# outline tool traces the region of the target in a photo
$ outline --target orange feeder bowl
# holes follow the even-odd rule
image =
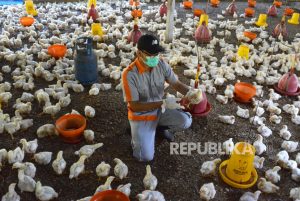
[[[255,14],[255,10],[252,8],[245,8],[245,14],[247,17],[251,17]]]
[[[34,18],[30,17],[21,17],[20,19],[20,23],[24,26],[31,26],[34,22]]]
[[[234,89],[234,97],[236,101],[244,103],[250,103],[252,98],[256,95],[256,87],[251,84],[243,82],[238,82],[240,83],[236,83]]]
[[[61,57],[65,57],[64,56],[66,53],[67,49],[65,45],[61,45],[55,44],[56,45],[52,45],[48,47],[48,54],[57,59]]]
[[[205,13],[204,10],[198,9],[194,9],[194,16],[200,17],[202,13],[203,15]]]
[[[134,6],[139,6],[140,4],[140,2],[138,1],[130,0],[129,3],[129,5]]]
[[[187,9],[191,9],[193,5],[193,2],[189,1],[184,1],[183,4],[184,8]]]
[[[256,5],[256,1],[254,0],[248,0],[248,6],[251,7],[255,7]]]
[[[62,140],[67,143],[73,143],[71,144],[79,143],[82,139],[82,134],[86,127],[86,119],[82,115],[76,114],[66,114],[68,115],[64,115],[57,120],[55,124],[56,124],[56,128]]]
[[[294,10],[290,8],[286,8],[284,12],[286,16],[292,16],[294,12]]]
[[[251,40],[252,40],[256,39],[257,35],[256,33],[245,31],[244,34],[245,37],[247,37]]]
[[[274,1],[274,3],[273,4],[277,7],[281,7],[282,3],[283,2],[278,1]]]
[[[130,201],[128,197],[123,193],[115,190],[105,190],[107,191],[103,191],[96,194],[92,197],[90,201]]]
[[[214,7],[218,7],[218,6],[220,2],[219,0],[210,0],[211,6]]]
[[[142,17],[142,10],[133,10],[132,12],[131,10],[131,14],[133,18],[138,18]]]

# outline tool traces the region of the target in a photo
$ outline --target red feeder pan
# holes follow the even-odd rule
[[[67,50],[66,46],[64,45],[54,44],[56,45],[49,46],[48,49],[48,54],[57,59],[61,57],[65,57],[64,56]]]
[[[164,15],[167,15],[167,7],[165,2],[160,6],[159,11],[159,13],[162,18]]]
[[[248,6],[251,7],[255,7],[256,5],[256,1],[254,0],[248,0]]]
[[[193,5],[193,2],[191,1],[184,1],[183,4],[184,8],[187,9],[191,9]]]
[[[249,8],[245,8],[245,16],[249,17],[253,17],[253,16],[255,12],[256,11],[252,8],[251,8],[247,7]]]
[[[279,81],[279,83],[274,85],[275,90],[280,93],[284,95],[291,96],[296,96],[300,94],[300,90],[297,76],[294,74],[294,70],[292,67],[291,71],[283,75]]]
[[[239,102],[246,103],[250,103],[252,98],[256,95],[256,90],[255,86],[252,85],[248,83],[242,82],[238,82],[240,83],[236,83],[234,89],[234,99]]]
[[[292,16],[292,15],[294,12],[294,10],[290,8],[286,8],[284,12],[286,16]]]
[[[211,110],[211,105],[207,100],[206,94],[203,92],[202,91],[203,99],[199,104],[195,105],[189,105],[189,101],[186,99],[182,99],[180,102],[181,105],[185,107],[185,111],[186,111],[192,114],[192,116],[197,117],[204,117],[208,115]]]
[[[200,17],[202,13],[203,14],[206,12],[204,10],[198,9],[194,9],[194,16]]]
[[[274,1],[274,3],[273,4],[277,7],[281,7],[282,3],[283,2],[278,1]]]
[[[60,135],[60,136],[64,142],[73,144],[78,143],[82,140],[82,134],[86,127],[86,119],[82,115],[74,114],[66,114],[68,115],[64,115],[57,120],[55,124],[56,124],[56,128]]]
[[[248,39],[252,40],[256,39],[257,35],[257,34],[252,32],[246,31],[244,32],[244,36],[250,38]]]
[[[30,17],[21,17],[20,19],[20,23],[24,26],[31,26],[34,22],[34,18]]]
[[[123,193],[115,190],[105,190],[107,191],[103,191],[96,194],[92,197],[90,201],[130,201],[128,197]]]
[[[273,6],[269,6],[271,7],[267,10],[269,11],[267,12],[269,16],[276,17],[277,15],[277,9],[275,5],[271,5]]]

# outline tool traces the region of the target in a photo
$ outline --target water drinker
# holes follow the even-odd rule
[[[298,25],[299,23],[299,13],[296,13],[294,12],[291,19],[288,20],[288,23],[295,25]]]
[[[247,7],[249,8],[245,8],[245,16],[248,17],[253,17],[255,13],[255,10],[253,8]]]
[[[73,144],[78,143],[82,140],[82,134],[86,127],[86,120],[84,116],[77,114],[68,114],[60,117],[55,123],[57,131],[58,131],[59,135],[64,142]]]
[[[288,8],[285,8],[284,14],[287,16],[292,16],[294,12],[295,11],[291,8],[287,7]]]
[[[294,72],[294,68],[291,68],[290,72],[284,74],[279,81],[278,84],[275,84],[274,87],[276,91],[284,95],[291,96],[296,96],[300,94],[300,90],[298,78],[296,74]]]
[[[272,36],[276,38],[280,36],[281,34],[283,37],[287,37],[288,35],[286,27],[285,18],[285,17],[284,15],[280,23],[277,25],[276,26],[273,31],[272,34]]]
[[[244,31],[244,36],[248,38],[252,41],[252,40],[256,39],[257,35],[258,34],[248,31]]]
[[[255,7],[256,5],[256,0],[248,0],[248,6],[251,7]]]
[[[99,192],[93,196],[90,200],[91,201],[130,201],[130,199],[123,193],[119,191],[113,190],[107,190],[105,191]]]
[[[24,26],[26,27],[27,26],[31,26],[34,22],[34,18],[30,17],[21,17],[20,19],[20,23]]]
[[[202,25],[198,26],[195,32],[195,33],[194,37],[197,42],[202,44],[207,43],[209,43],[211,40],[211,34],[204,20],[202,23]]]
[[[272,4],[274,5],[270,6],[270,8],[269,8],[267,13],[269,16],[276,17],[277,15],[277,10],[276,5]]]
[[[239,57],[247,60],[249,59],[249,52],[250,50],[248,46],[244,45],[240,45],[238,49],[238,52],[237,53]]]
[[[234,89],[234,99],[239,102],[244,103],[250,103],[252,98],[256,95],[256,88],[252,84],[244,82],[239,82],[235,84]]]
[[[183,4],[184,8],[187,9],[191,9],[193,5],[193,2],[191,1],[184,1]]]
[[[129,34],[127,38],[128,43],[134,42],[133,43],[134,45],[137,44],[137,43],[139,39],[142,35],[142,33],[139,28],[137,24],[135,24],[133,29]]]
[[[196,105],[190,104],[188,100],[183,98],[180,102],[181,105],[185,107],[185,109],[184,110],[192,114],[193,117],[204,117],[208,115],[212,108],[210,103],[208,102],[207,97],[205,93],[206,92],[202,92],[203,99],[200,103]]]
[[[229,5],[226,9],[227,14],[231,15],[235,15],[233,14],[237,12],[237,7],[235,3],[235,0],[233,0],[232,3],[229,4]]]
[[[256,182],[258,178],[258,175],[256,170],[254,167],[254,163],[255,149],[251,144],[244,142],[240,142],[235,145],[235,146],[233,151],[229,159],[222,162],[220,166],[219,167],[219,173],[223,181],[229,185],[235,188],[238,188],[243,189],[252,187]]]
[[[64,45],[57,44],[53,45],[52,45],[48,47],[48,54],[55,58],[56,59],[58,59],[64,57],[66,53],[67,49],[68,48]]]
[[[159,11],[160,16],[163,17],[165,15],[167,15],[167,7],[166,2],[162,2],[164,3],[160,6]]]
[[[91,28],[93,37],[94,36],[98,36],[103,37],[103,31],[102,27],[100,23],[92,23]]]
[[[87,18],[89,20],[91,17],[93,21],[96,22],[96,21],[99,17],[99,16],[94,4],[92,4],[89,10]]]
[[[263,27],[267,27],[268,26],[267,21],[267,15],[265,14],[260,14],[257,22],[255,22],[256,25],[260,27],[262,26]]]

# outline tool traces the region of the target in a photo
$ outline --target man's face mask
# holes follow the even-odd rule
[[[148,56],[146,56],[146,59],[145,64],[150,67],[153,68],[157,66],[159,62],[159,56],[158,55],[156,56],[152,56],[154,57]]]

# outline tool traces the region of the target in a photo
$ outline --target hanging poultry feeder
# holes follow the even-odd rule
[[[140,4],[140,2],[136,0],[129,0],[129,5],[132,6],[139,6]]]
[[[235,0],[233,0],[232,3],[230,3],[228,7],[226,9],[227,14],[231,15],[235,15],[233,14],[237,12],[237,8],[235,2]]]
[[[142,10],[135,9],[131,11],[131,14],[134,19],[137,18],[141,18],[143,13]]]
[[[97,0],[88,0],[87,8],[90,9],[93,4],[96,8]]]
[[[183,98],[180,102],[181,105],[184,106],[185,110],[186,111],[192,114],[192,116],[197,117],[204,117],[208,115],[211,110],[211,105],[208,101],[205,92],[202,92],[202,96],[203,98],[201,102],[195,105],[194,104],[190,104],[188,100]],[[198,64],[197,71],[195,78],[195,83],[194,87],[197,89],[198,88],[200,72],[200,64]]]
[[[76,114],[66,114],[68,115],[64,115],[57,120],[55,124],[56,126],[57,132],[58,130],[59,135],[64,142],[73,144],[78,143],[82,140],[82,134],[86,127],[86,119],[82,115]]]
[[[250,48],[246,45],[240,45],[237,52],[238,57],[243,58],[243,59],[248,60],[249,58],[249,54]]]
[[[253,17],[255,13],[255,10],[253,8],[247,7],[249,8],[245,8],[245,16],[248,17]]]
[[[267,27],[268,26],[267,21],[267,15],[265,14],[260,14],[258,19],[259,20],[255,22],[256,25],[260,27],[262,26],[263,27]]]
[[[299,13],[293,13],[292,18],[288,20],[288,23],[295,25],[298,25],[299,23],[299,15],[300,17]]]
[[[89,20],[91,17],[93,21],[93,22],[97,22],[96,21],[99,17],[99,16],[94,4],[92,4],[89,10],[87,18]]]
[[[66,55],[67,47],[65,45],[55,44],[56,45],[52,45],[48,47],[48,54],[55,58],[56,59],[58,59],[64,57],[65,53]]]
[[[251,99],[256,95],[256,88],[252,84],[243,82],[238,82],[240,83],[236,83],[234,87],[234,98],[237,102],[246,103],[251,103]]]
[[[282,3],[281,1],[274,1],[273,3],[276,7],[280,8],[278,7],[281,7]]]
[[[28,15],[37,16],[38,13],[35,8],[34,4],[32,0],[26,0],[25,3],[25,5],[26,11]]]
[[[238,188],[243,189],[252,187],[256,182],[258,178],[258,175],[254,165],[255,148],[250,144],[245,142],[240,142],[235,145],[235,146],[233,151],[229,159],[222,162],[220,166],[219,167],[219,173],[223,181],[229,185],[235,188]]]
[[[199,43],[209,43],[211,40],[211,34],[204,20],[201,25],[197,28],[194,36],[195,40]]]
[[[105,191],[99,192],[93,196],[90,200],[91,201],[130,201],[128,197],[123,193],[119,191],[115,190],[107,190]]]
[[[296,74],[294,72],[294,68],[291,68],[289,72],[283,75],[279,81],[278,84],[275,84],[274,87],[276,91],[284,95],[291,96],[296,96],[300,94],[300,90],[298,78]]]
[[[218,0],[210,0],[210,3],[212,7],[218,7],[220,3],[220,1]]]
[[[187,9],[191,9],[193,5],[193,2],[191,1],[184,1],[183,4],[184,8]]]
[[[272,33],[273,37],[277,38],[280,35],[284,36],[282,37],[287,37],[288,35],[286,27],[285,18],[285,16],[283,16],[281,22],[277,25],[276,26],[273,31]]]
[[[248,6],[251,7],[255,7],[256,5],[256,0],[248,0]]]
[[[199,17],[203,14],[205,14],[205,11],[201,9],[194,9],[193,13],[195,14],[193,15]]]
[[[94,36],[100,36],[102,38],[104,34],[103,31],[102,27],[100,23],[96,21],[96,22],[91,25],[91,29],[93,37]]]
[[[159,11],[160,16],[163,17],[165,15],[167,15],[167,9],[166,2],[162,2],[164,3],[160,6]]]
[[[285,9],[284,14],[287,16],[292,16],[294,12],[294,10],[288,7],[286,8]]]
[[[20,19],[20,23],[24,26],[31,26],[34,22],[34,18],[30,17],[21,17]]]
[[[129,43],[133,42],[134,45],[137,44],[137,43],[139,39],[142,35],[142,33],[139,28],[137,24],[135,24],[133,29],[129,34],[127,38],[128,42]]]
[[[275,5],[273,3],[273,5],[269,7],[271,8],[269,8],[267,13],[269,16],[276,17],[277,15],[277,9]]]

